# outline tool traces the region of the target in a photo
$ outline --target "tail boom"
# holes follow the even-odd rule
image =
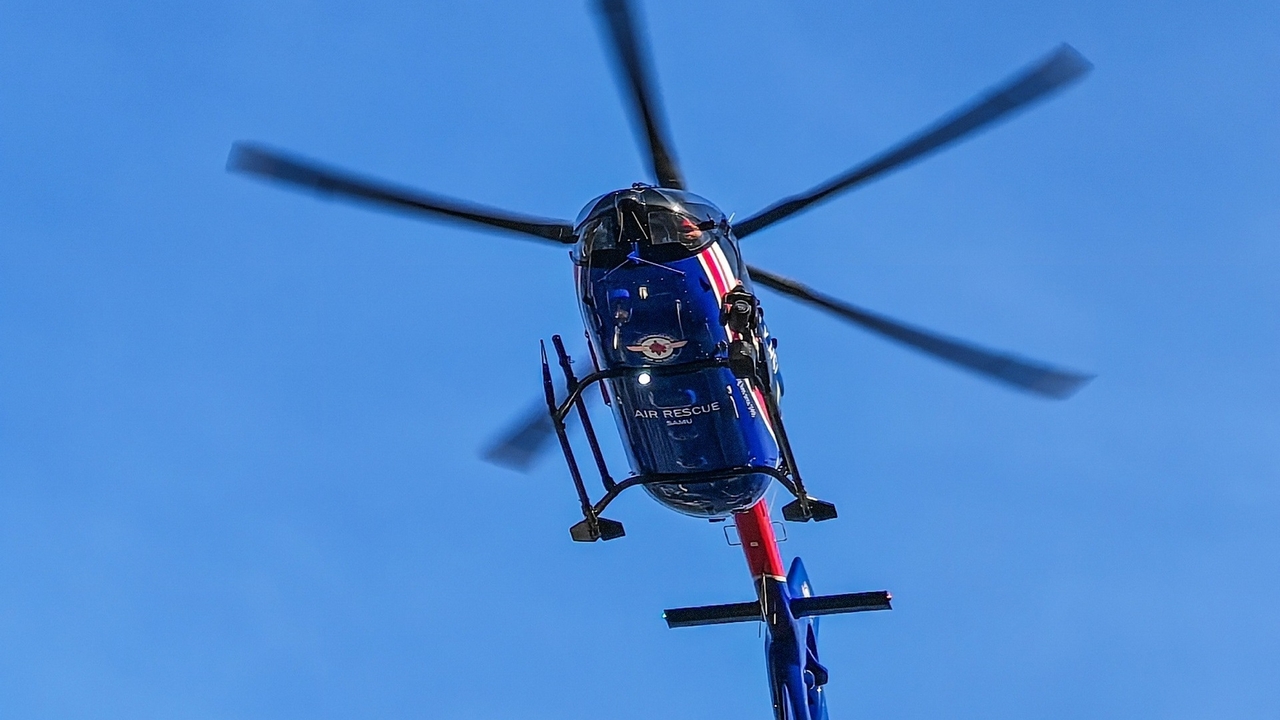
[[[734,514],[734,521],[757,594],[757,601],[671,609],[664,611],[664,618],[670,628],[745,622],[762,622],[766,630],[765,651],[775,718],[779,720],[828,720],[824,688],[829,673],[819,661],[817,643],[817,617],[825,615],[893,609],[888,591],[878,591],[821,596],[813,594],[802,562],[796,557],[789,572],[785,571],[766,503],[761,500],[747,510]]]

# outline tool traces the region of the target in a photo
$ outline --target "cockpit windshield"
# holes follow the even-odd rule
[[[625,261],[634,248],[642,259],[652,262],[669,262],[690,257],[722,237],[727,230],[727,223],[718,210],[698,198],[670,197],[673,191],[644,188],[638,191],[625,191],[602,198],[585,212],[586,218],[578,228],[579,246],[575,254],[578,260],[598,267],[613,266]]]

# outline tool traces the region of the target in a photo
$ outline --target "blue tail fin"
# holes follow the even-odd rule
[[[803,597],[808,597],[814,595],[808,576],[801,558],[797,556],[793,561],[790,567],[787,577],[787,582],[789,593],[792,598]]]

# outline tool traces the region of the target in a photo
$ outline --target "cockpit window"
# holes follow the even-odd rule
[[[625,261],[630,249],[630,244],[624,242],[620,231],[616,212],[608,212],[591,219],[580,229],[580,240],[574,254],[576,261],[593,265],[597,267],[613,267]]]
[[[677,243],[692,251],[696,251],[702,248],[712,239],[709,233],[717,227],[714,222],[700,224],[695,220],[684,215],[668,211],[652,211],[647,214],[651,242],[654,246]]]
[[[598,250],[613,250],[619,247],[619,234],[616,219],[612,213],[597,217],[583,228],[582,235],[584,250],[588,253]]]

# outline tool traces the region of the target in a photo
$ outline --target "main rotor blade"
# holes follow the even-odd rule
[[[482,451],[482,457],[489,462],[522,472],[528,472],[539,457],[551,447],[551,442],[555,436],[555,430],[544,399],[538,399],[524,414]]]
[[[490,442],[482,451],[482,457],[489,462],[521,472],[529,472],[542,455],[553,447],[556,435],[544,398],[538,398],[513,422]],[[593,387],[582,395],[589,409],[603,396]],[[578,421],[578,414],[572,411],[565,420],[567,426],[574,427]],[[590,358],[580,358],[575,361],[580,367],[587,368],[589,373],[592,367]],[[557,395],[558,402],[563,402],[564,397],[562,393]]]
[[[982,348],[925,331],[873,313],[816,291],[796,281],[750,266],[749,275],[754,282],[801,301],[818,306],[864,328],[943,360],[1006,384],[1050,398],[1066,399],[1090,380],[1092,376],[1060,370],[1007,354]]]
[[[736,236],[742,238],[868,180],[917,160],[974,132],[1080,78],[1093,66],[1072,47],[1064,44],[1044,60],[992,90],[972,104],[943,119],[911,138],[882,154],[804,193],[787,198],[732,226]]]
[[[368,203],[382,208],[429,215],[443,219],[474,223],[571,245],[575,240],[571,223],[514,214],[450,198],[398,187],[301,160],[254,144],[237,143],[232,147],[227,164],[227,169],[285,183],[325,195],[332,195]]]
[[[667,139],[658,96],[652,81],[653,73],[647,57],[646,43],[636,24],[632,4],[629,0],[599,0],[599,10],[606,24],[612,44],[617,71],[624,77],[629,88],[632,110],[642,125],[652,163],[654,175],[659,186],[681,190],[685,188],[684,181]]]

